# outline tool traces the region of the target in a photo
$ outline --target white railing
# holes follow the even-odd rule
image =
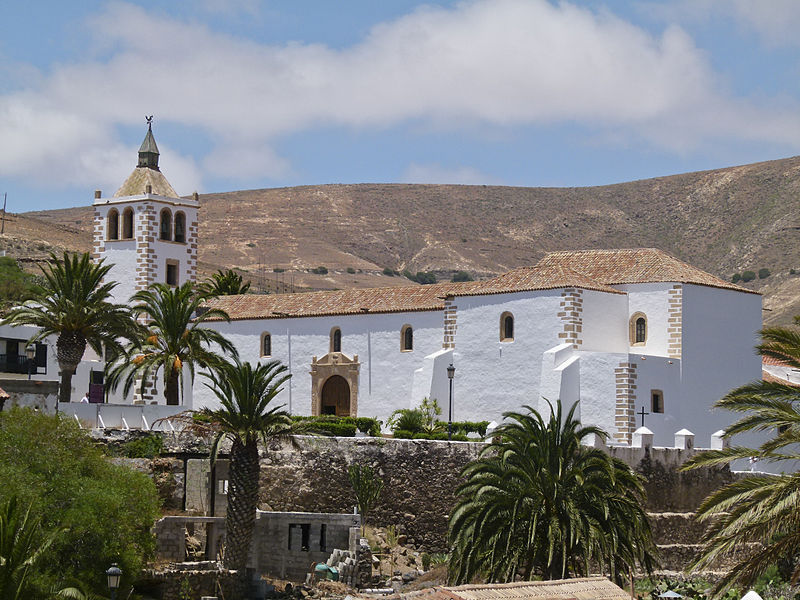
[[[74,418],[82,428],[93,429],[136,429],[160,431],[175,431],[173,424],[168,421],[158,421],[179,414],[187,409],[183,406],[150,405],[111,404],[59,403],[58,411],[68,418]]]

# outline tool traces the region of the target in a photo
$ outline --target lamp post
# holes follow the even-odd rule
[[[122,570],[118,567],[116,563],[113,563],[110,568],[106,572],[108,587],[111,593],[111,600],[116,600],[116,593],[119,588],[122,574]]]
[[[36,351],[35,346],[31,345],[27,345],[25,349],[27,360],[28,380],[31,380],[32,370],[32,364],[35,357]]]
[[[447,373],[449,381],[449,408],[448,431],[448,441],[451,441],[452,435],[452,423],[453,401],[453,381],[455,372],[455,368],[452,363],[447,368]]]

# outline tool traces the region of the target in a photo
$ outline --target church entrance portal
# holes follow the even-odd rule
[[[340,352],[332,352],[320,358],[313,357],[310,371],[311,379],[311,413],[316,416],[325,414],[358,417],[358,383],[360,366],[357,354],[351,358]]]
[[[341,416],[350,416],[350,387],[347,381],[342,376],[334,375],[327,379],[322,389],[321,398],[321,414]]]

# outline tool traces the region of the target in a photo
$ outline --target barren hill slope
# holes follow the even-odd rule
[[[785,322],[800,309],[800,276],[789,275],[790,268],[800,269],[800,217],[796,217],[796,201],[800,194],[800,156],[794,158],[598,187],[580,188],[522,188],[490,186],[376,184],[328,185],[242,191],[201,195],[200,260],[209,264],[272,273],[274,268],[286,269],[300,286],[323,287],[408,284],[406,279],[381,275],[384,268],[447,272],[464,269],[480,277],[536,261],[548,250],[655,246],[728,280],[734,272],[769,268],[773,276],[749,285],[764,287],[767,322]],[[90,235],[90,208],[27,213],[36,219],[80,229]],[[309,274],[307,268],[326,266],[330,272],[327,276]]]

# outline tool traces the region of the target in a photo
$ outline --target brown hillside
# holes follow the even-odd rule
[[[410,283],[403,278],[382,276],[383,268],[436,271],[443,275],[457,269],[484,276],[536,261],[547,251],[595,248],[657,247],[727,280],[735,272],[768,268],[773,276],[748,284],[765,290],[766,322],[785,322],[799,309],[800,276],[789,276],[789,268],[800,269],[800,218],[795,217],[795,203],[800,194],[800,157],[606,186],[583,188],[522,188],[491,186],[374,184],[307,186],[201,195],[200,258],[209,267],[232,266],[273,276],[273,267],[286,269],[283,281],[316,288]],[[90,211],[88,207],[26,214],[37,219],[84,231],[88,245]],[[306,270],[321,265],[330,269],[327,276],[312,275]],[[347,274],[347,267],[361,272]]]

